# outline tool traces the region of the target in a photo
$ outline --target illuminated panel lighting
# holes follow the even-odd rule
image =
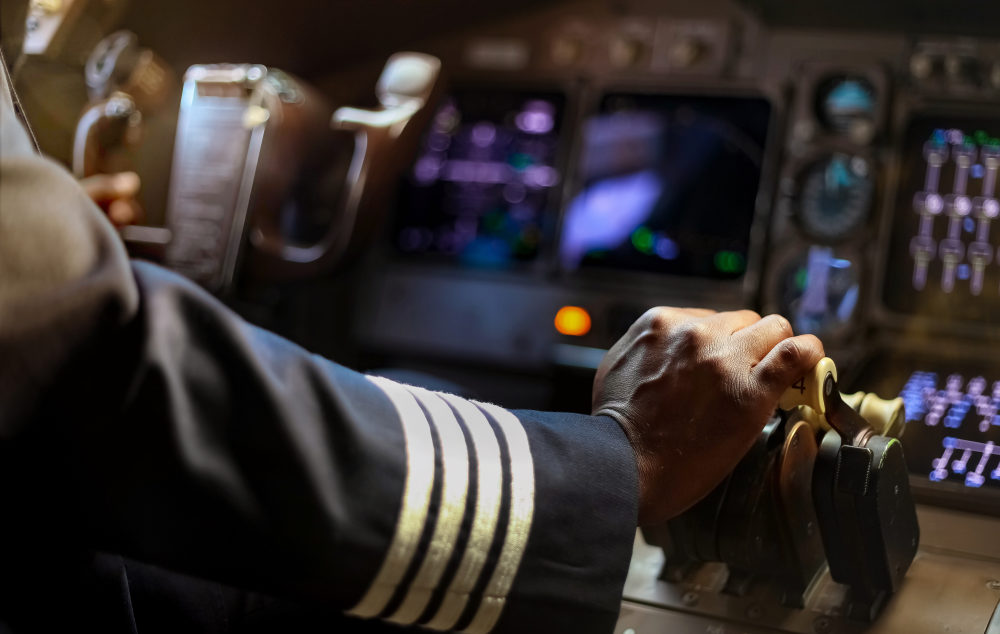
[[[557,331],[561,334],[571,336],[582,336],[588,333],[591,328],[591,318],[588,312],[583,308],[576,306],[564,306],[557,311],[554,321],[554,324]]]

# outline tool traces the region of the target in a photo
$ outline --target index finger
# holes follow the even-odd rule
[[[777,343],[751,371],[754,379],[767,390],[776,401],[786,389],[815,366],[825,355],[822,342],[813,335],[807,334],[783,339]]]

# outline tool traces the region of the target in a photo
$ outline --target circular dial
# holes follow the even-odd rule
[[[859,268],[853,261],[836,255],[833,248],[813,245],[807,252],[798,255],[779,269],[777,296],[780,312],[790,320],[796,332],[823,335],[839,332],[850,323],[855,313],[859,297]]]
[[[817,95],[817,113],[820,120],[827,128],[835,132],[849,134],[872,129],[875,125],[877,105],[875,90],[867,79],[855,76],[838,76],[829,78],[820,85]]]
[[[820,240],[831,241],[842,239],[863,225],[869,214],[874,188],[869,161],[861,157],[836,154],[825,160],[810,166],[803,176],[799,199],[799,217],[803,228],[807,233]]]

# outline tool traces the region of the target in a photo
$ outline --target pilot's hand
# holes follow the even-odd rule
[[[140,186],[139,176],[133,172],[121,172],[113,174],[98,174],[81,179],[80,184],[90,198],[104,210],[110,220],[117,228],[136,223],[140,220],[141,209],[136,199]]]
[[[824,355],[822,343],[812,335],[794,336],[789,321],[775,314],[763,318],[751,311],[715,313],[707,309],[653,308],[640,318],[606,355],[598,368],[593,391],[593,413],[613,416],[623,428],[637,456],[640,492],[639,525],[658,524],[684,511],[716,487],[747,452],[774,411],[784,390],[813,367]]]

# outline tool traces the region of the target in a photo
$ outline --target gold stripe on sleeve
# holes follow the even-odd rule
[[[436,630],[452,630],[467,606],[469,596],[481,574],[494,537],[500,509],[502,492],[502,471],[499,446],[495,433],[481,410],[469,401],[452,395],[440,394],[456,411],[470,433],[477,462],[477,496],[472,525],[467,545],[454,577],[436,614],[424,627]]]
[[[468,634],[486,634],[492,630],[500,616],[525,551],[532,522],[534,509],[535,483],[533,460],[527,435],[520,421],[510,412],[493,404],[477,403],[482,409],[493,417],[503,433],[509,452],[511,479],[510,483],[511,497],[508,524],[500,554],[477,611],[470,624],[464,631]]]
[[[369,618],[377,616],[385,609],[407,569],[415,553],[427,519],[433,485],[435,466],[435,453],[430,425],[415,398],[401,385],[380,377],[365,377],[381,390],[395,407],[403,429],[406,451],[407,469],[400,511],[391,544],[381,567],[365,595],[348,613],[354,616]]]
[[[425,610],[437,586],[454,550],[466,508],[469,485],[469,458],[464,434],[451,408],[437,395],[421,388],[405,386],[423,406],[437,430],[442,458],[442,482],[441,503],[428,551],[401,605],[387,620],[403,625],[413,624]]]

